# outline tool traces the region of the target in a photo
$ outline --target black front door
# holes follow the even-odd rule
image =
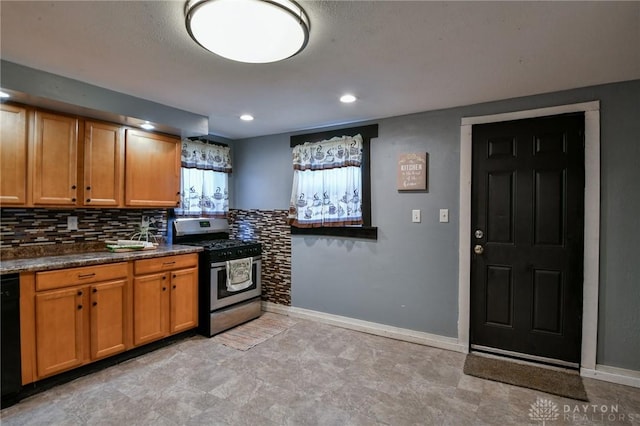
[[[471,347],[477,349],[504,351],[574,363],[580,363],[582,313],[584,197],[584,115],[580,113],[478,125],[472,128],[471,315]]]

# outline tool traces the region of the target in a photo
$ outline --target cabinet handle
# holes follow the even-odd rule
[[[162,279],[165,280],[166,280],[166,276],[162,276]]]
[[[171,265],[177,263],[174,261],[170,261],[172,262],[163,262],[163,266],[167,265]]]
[[[176,277],[177,279],[177,275],[173,274],[175,275],[171,276],[175,279]]]
[[[80,310],[84,307],[82,305],[78,305],[77,309]]]
[[[95,273],[91,273],[87,274],[82,274],[78,275],[78,279],[82,279],[91,278],[95,276]]]
[[[76,202],[76,198],[72,198],[71,200],[72,202]]]
[[[78,296],[82,296],[83,294],[83,292],[82,291],[78,291],[77,294]]]
[[[92,305],[95,306],[97,306],[97,302],[94,301]]]
[[[87,199],[86,201],[88,204],[91,200],[92,199]]]
[[[75,190],[77,188],[76,185],[72,185],[71,189]]]
[[[95,288],[93,288],[92,291],[93,293],[97,293],[98,290]]]
[[[172,285],[174,286],[171,288],[176,289],[176,285]]]
[[[163,287],[162,290],[165,291],[166,291],[166,287]]]
[[[88,186],[87,185],[86,190],[91,190],[91,188],[92,187]]]
[[[175,194],[177,195],[181,195],[181,192],[179,191]]]
[[[176,206],[180,206],[180,202],[178,202],[180,201],[176,202]]]

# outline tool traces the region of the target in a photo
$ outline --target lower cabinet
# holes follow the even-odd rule
[[[197,255],[193,254],[141,260],[135,262],[135,275],[133,285],[134,303],[134,345],[140,345],[154,341],[170,335],[196,327],[198,318],[197,312],[198,306],[198,284]]]
[[[86,327],[84,302],[86,287],[74,287],[68,289],[47,291],[36,294],[35,299],[36,325],[37,371],[38,377],[44,377],[84,364],[84,351],[86,344],[84,336]]]
[[[22,384],[27,384],[92,362],[183,331],[197,327],[198,287],[198,256],[194,254],[170,256],[135,261],[33,273],[23,273],[20,278],[21,296],[21,321]]]
[[[88,286],[79,286],[57,290],[39,292],[35,294],[37,371],[39,377],[44,377],[111,355],[122,352],[126,349],[125,338],[127,316],[125,310],[126,300],[127,278]]]

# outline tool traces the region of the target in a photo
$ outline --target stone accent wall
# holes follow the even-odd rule
[[[291,306],[291,241],[290,226],[286,224],[287,210],[234,210],[229,211],[229,220],[231,231],[230,238],[259,240],[262,244],[262,272],[263,300],[278,304]]]
[[[100,242],[112,239],[129,239],[133,233],[139,231],[140,224],[143,216],[148,216],[151,224],[158,229],[154,233],[159,236],[166,235],[167,217],[166,210],[148,209],[139,210],[119,209],[83,209],[65,210],[34,208],[36,209],[2,208],[0,212],[0,249],[5,250],[22,247],[64,244]],[[67,220],[68,216],[78,216],[78,231],[67,231]]]

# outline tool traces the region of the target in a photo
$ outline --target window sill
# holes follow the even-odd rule
[[[326,227],[300,228],[291,226],[291,235],[303,235],[326,236],[343,237],[364,239],[373,240],[377,240],[378,232],[378,228],[369,226],[355,227]]]

